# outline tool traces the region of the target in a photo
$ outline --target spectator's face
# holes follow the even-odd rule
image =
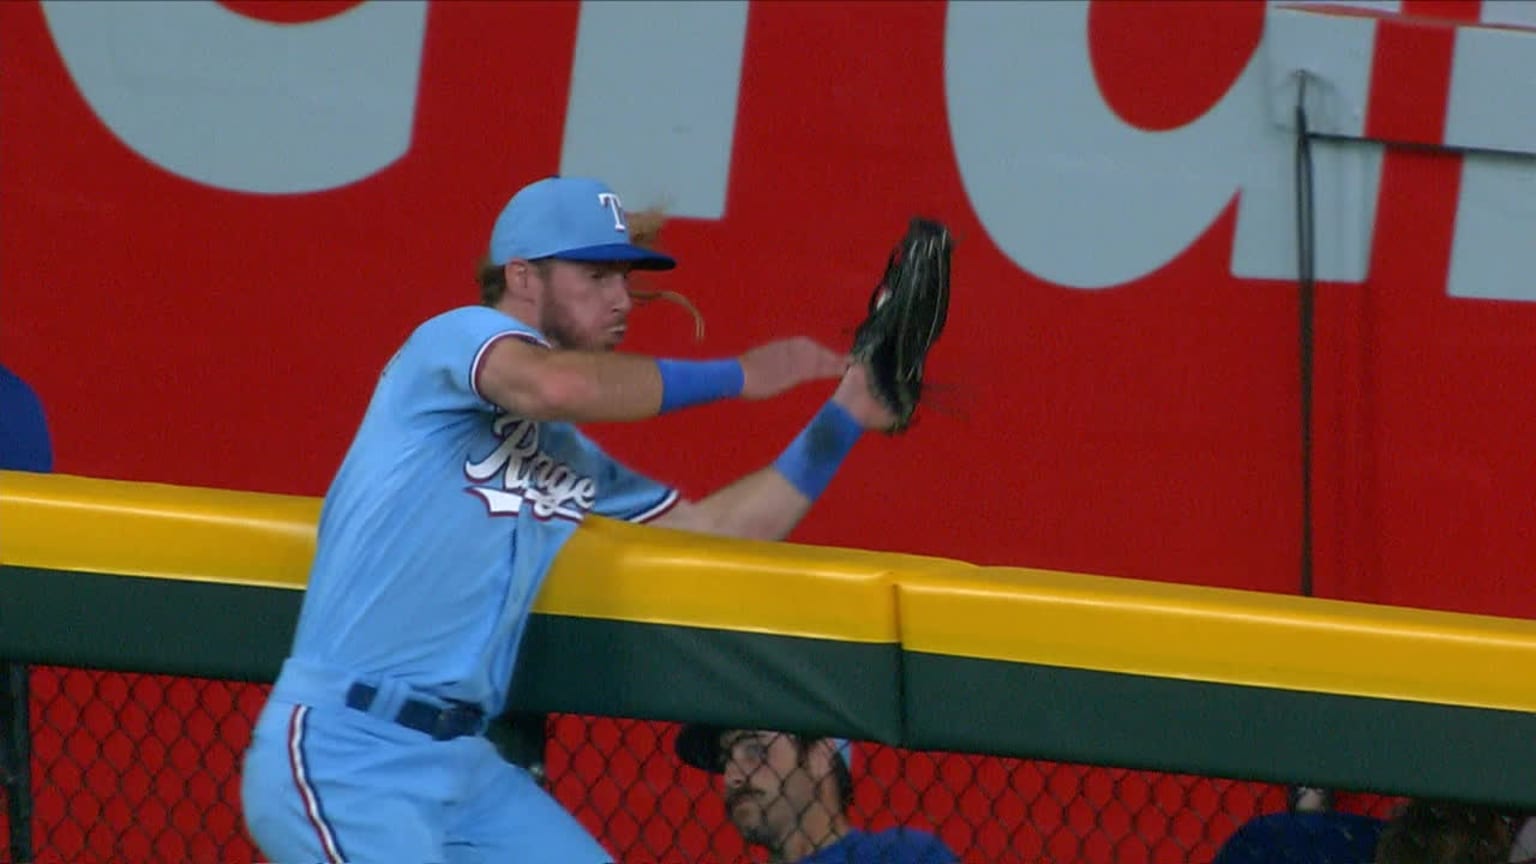
[[[724,776],[725,805],[730,819],[749,843],[776,849],[799,825],[801,816],[815,803],[816,782],[807,768],[802,750],[794,738],[784,733],[761,730],[735,730],[722,734],[722,751],[725,755]]]

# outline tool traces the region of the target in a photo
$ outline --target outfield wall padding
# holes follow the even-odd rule
[[[1456,798],[1536,809],[1536,688],[1520,670],[1536,668],[1536,622],[1016,568],[979,567],[958,561],[794,544],[734,541],[589,517],[563,551],[535,605],[513,694],[513,708],[804,730],[906,746]],[[18,661],[259,681],[270,681],[286,652],[313,549],[317,499],[0,471],[0,656]]]

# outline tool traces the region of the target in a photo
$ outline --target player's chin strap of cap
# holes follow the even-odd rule
[[[451,703],[441,707],[420,699],[407,698],[402,701],[398,712],[390,719],[403,726],[422,732],[439,741],[444,741],[465,736],[482,734],[486,727],[486,714],[479,706],[465,703]],[[349,708],[369,713],[380,693],[377,687],[359,682],[353,684],[347,692],[346,703]]]

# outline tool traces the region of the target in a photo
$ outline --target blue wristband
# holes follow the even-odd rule
[[[744,382],[744,373],[740,362],[735,359],[700,361],[657,359],[657,364],[662,383],[662,397],[659,413],[665,413],[692,406],[734,397],[740,395]]]
[[[792,485],[809,499],[815,501],[830,483],[837,470],[864,431],[859,422],[842,406],[829,401],[818,412],[808,424],[775,461],[774,466]]]

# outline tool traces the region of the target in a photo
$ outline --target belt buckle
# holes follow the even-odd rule
[[[481,717],[481,712],[477,707],[459,704],[451,704],[434,713],[431,735],[435,740],[448,740],[477,732]]]
[[[435,740],[442,741],[450,740],[458,736],[457,726],[453,722],[455,718],[455,708],[451,706],[438,710],[433,716],[431,735]]]

